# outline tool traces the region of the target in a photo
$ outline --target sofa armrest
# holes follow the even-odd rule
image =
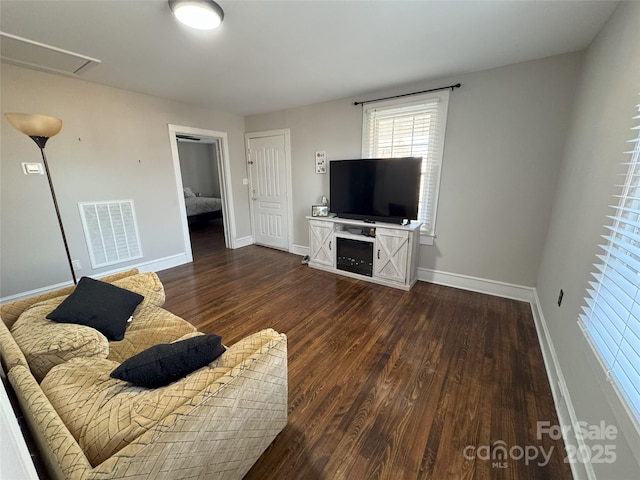
[[[7,372],[17,365],[21,365],[29,369],[27,361],[23,353],[15,341],[7,326],[0,320],[0,360],[5,371]]]
[[[8,374],[10,382],[13,387],[23,413],[49,472],[56,479],[70,479],[79,480],[85,478],[92,468],[85,455],[29,371],[23,365],[15,365]]]
[[[87,478],[96,479],[118,478],[126,474],[127,478],[145,479],[152,477],[158,479],[181,478],[241,479],[287,423],[288,380],[287,375],[287,341],[285,335],[272,332],[273,338],[247,359],[233,368],[226,374],[190,399],[151,429],[91,471]]]

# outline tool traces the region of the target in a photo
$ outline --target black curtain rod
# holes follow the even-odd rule
[[[354,102],[354,106],[385,100],[398,98],[426,93],[450,89],[452,91],[456,88],[460,88],[462,84],[458,83],[456,84],[422,91],[399,95],[370,100],[359,102]]]

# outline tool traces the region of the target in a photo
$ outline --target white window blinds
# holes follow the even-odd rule
[[[584,313],[581,317],[581,325],[594,348],[598,352],[610,380],[616,387],[629,406],[636,419],[640,421],[640,115],[634,117],[638,124],[634,128],[637,132],[636,139],[629,141],[633,147],[629,153],[631,157],[627,170],[618,203],[614,215],[609,216],[611,223],[606,226],[609,234],[602,236],[607,241],[600,247],[604,253],[597,255],[599,262],[595,264],[595,270],[592,274],[594,279],[587,290],[586,304],[583,308]]]
[[[363,156],[367,158],[412,157],[423,157],[418,218],[423,223],[421,232],[434,236],[438,195],[440,180],[449,92],[444,91],[426,96],[415,97],[409,101],[376,102],[363,110]]]

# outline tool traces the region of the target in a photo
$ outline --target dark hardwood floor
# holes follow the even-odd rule
[[[193,323],[204,332],[220,334],[227,345],[268,326],[287,334],[289,358],[289,423],[245,478],[252,480],[285,479],[439,479],[452,478],[571,479],[562,442],[537,435],[537,421],[558,425],[529,304],[420,282],[409,293],[315,270],[301,264],[299,256],[256,246],[227,251],[219,231],[202,228],[192,232],[195,263],[160,272],[167,296],[165,308]],[[542,457],[552,450],[549,462]],[[525,452],[536,459],[521,457]]]

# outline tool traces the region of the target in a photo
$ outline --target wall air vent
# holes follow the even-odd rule
[[[135,259],[142,258],[142,253],[132,199],[119,201],[95,202],[82,202],[78,204],[82,220],[83,227],[91,261],[92,267],[97,268],[115,264]]]
[[[0,58],[2,62],[43,71],[67,75],[78,76],[92,66],[100,64],[100,60],[14,35],[0,31]]]

